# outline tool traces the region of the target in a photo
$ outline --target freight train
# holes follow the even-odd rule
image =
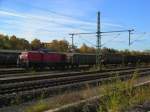
[[[18,65],[20,67],[30,68],[31,67],[37,67],[41,68],[45,67],[54,68],[66,68],[77,67],[81,65],[87,65],[91,66],[96,64],[96,56],[95,54],[71,53],[64,53],[54,52],[36,51],[23,51],[5,50],[0,50],[0,67],[5,66],[14,66]],[[106,64],[126,64],[126,65],[130,64],[134,64],[142,62],[145,63],[150,63],[150,55],[131,55],[113,54],[103,54],[100,61],[105,65]]]
[[[43,68],[41,67],[58,68],[67,68],[78,67],[81,65],[86,65],[91,66],[96,64],[96,54],[71,53],[64,53],[50,52],[32,51],[28,51],[26,52],[22,52],[18,59],[18,64],[22,67],[30,68],[31,67],[38,67]],[[101,63],[105,65],[106,64],[134,64],[142,62],[143,63],[150,63],[150,55],[125,55],[125,56],[121,54],[106,54],[101,56]]]

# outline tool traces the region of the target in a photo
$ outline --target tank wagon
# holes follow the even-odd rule
[[[21,51],[9,50],[0,50],[0,65],[1,67],[6,66],[16,66],[17,65],[17,61],[19,54],[20,56]]]

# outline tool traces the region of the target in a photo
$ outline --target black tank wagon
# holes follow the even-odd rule
[[[20,56],[21,51],[13,50],[0,50],[0,65],[1,67],[6,66],[16,66],[17,65],[17,61],[19,54]]]

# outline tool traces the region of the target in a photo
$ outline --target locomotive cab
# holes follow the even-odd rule
[[[19,55],[18,60],[18,64],[19,66],[27,68],[32,67],[40,67],[42,64],[42,52],[34,51],[30,51],[26,52],[23,52]]]

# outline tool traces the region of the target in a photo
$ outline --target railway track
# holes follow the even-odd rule
[[[68,78],[68,75],[61,75],[58,77],[59,76],[53,77],[56,75],[50,75],[50,77],[47,77],[43,79],[42,78],[34,80],[29,80],[22,82],[12,83],[2,84],[0,87],[1,89],[0,94],[16,93],[22,91],[30,90],[34,89],[38,89],[44,87],[48,87],[59,86],[71,83],[77,83],[82,81],[95,80],[101,78],[113,77],[114,76],[117,74],[121,75],[130,74],[131,74],[135,71],[133,70],[122,70],[124,71],[110,72],[106,72],[99,74],[100,73],[92,74],[81,74],[77,75],[76,73],[71,74]],[[147,68],[139,70],[139,73],[148,72],[150,72],[150,68]],[[30,86],[31,85],[33,86]]]
[[[83,67],[85,66],[79,68],[75,68],[71,70],[51,70],[51,71],[48,69],[40,70],[36,71],[28,70],[21,68],[0,68],[0,78],[13,77],[28,76],[44,74],[57,73],[63,73],[75,71],[76,73],[77,71],[80,72],[82,70],[84,70],[84,68],[87,72],[88,68],[87,71],[85,68],[87,68],[87,67]],[[126,67],[122,68],[121,66],[121,68],[117,67],[113,68],[114,67],[110,66],[106,68],[110,68],[108,69],[102,70],[101,72],[115,71],[128,69],[132,69],[137,68],[133,66],[131,67]]]
[[[71,77],[69,76],[80,75],[91,74],[98,73],[113,72],[118,71],[116,72],[120,71],[127,70],[137,69],[134,67],[126,67],[128,68],[123,68],[111,69],[107,69],[100,72],[98,71],[86,72],[70,71],[65,71],[67,72],[62,71],[58,71],[44,72],[27,73],[15,74],[8,74],[0,75],[0,84],[10,83],[21,82],[36,80],[49,78],[53,78],[68,77],[68,76]],[[139,69],[146,68],[144,67],[140,67]],[[149,68],[148,66],[147,68]]]
[[[53,72],[57,72],[60,71],[58,72],[62,71],[60,72],[69,71],[67,70],[60,70],[62,69],[58,70],[60,69],[52,70],[51,70],[47,68],[40,70],[36,69],[38,70],[34,69],[36,70],[29,69],[31,70],[27,70],[23,68],[11,68],[7,67],[9,68],[0,68],[0,78],[12,76],[14,77],[15,76],[21,76],[19,75],[23,76],[26,75],[30,74],[28,75],[38,74],[44,72],[42,73],[46,72],[45,73]],[[90,67],[81,67],[79,68],[74,68],[73,71],[78,71],[82,69],[83,71],[85,69],[86,70]]]
[[[16,78],[20,77],[24,77],[25,76],[27,77],[30,76],[28,77],[32,76],[36,76],[44,74],[50,74],[48,75],[53,74],[62,73],[66,73],[69,71],[42,71],[40,72],[32,72],[18,73],[6,74],[0,75],[0,79],[5,78],[15,78],[16,76]]]
[[[49,96],[53,95],[57,92],[64,91],[69,88],[70,90],[73,89],[78,89],[80,88],[79,84],[80,85],[87,83],[99,82],[99,81],[111,79],[118,74],[119,74],[118,77],[126,78],[130,76],[135,71],[135,67],[134,69],[129,68],[131,69],[121,69],[109,71],[101,73],[92,73],[92,72],[88,74],[87,73],[75,72],[71,73],[53,74],[47,75],[49,74],[43,75],[33,76],[27,77],[23,77],[1,78],[0,81],[0,106],[10,105],[11,101],[16,99],[19,96],[21,98],[21,102],[29,101],[30,100],[39,97],[44,91],[47,95],[44,96]],[[140,75],[146,75],[150,74],[150,68],[139,68],[138,70]],[[6,83],[3,82],[7,81],[6,82]],[[69,78],[68,76],[69,74]]]
[[[23,69],[24,68],[0,68],[0,78],[8,77],[12,77],[27,76],[37,75],[44,74],[54,73],[57,72],[55,73],[59,72],[57,73],[61,72],[59,73],[64,72],[62,73],[66,72],[79,71],[84,70],[86,71],[90,68],[86,66],[80,66],[82,67],[71,69],[73,70],[51,70],[47,69],[35,71]],[[120,68],[116,66],[115,68],[112,66],[108,66],[110,67],[106,67],[110,69],[106,69],[100,72],[112,71],[116,71],[126,69],[131,69],[135,68],[135,66],[129,67],[125,67],[121,68],[123,67]]]
[[[26,72],[26,70],[22,68],[0,68],[0,76],[6,74],[11,74],[16,73],[14,74],[18,73],[22,73]]]

